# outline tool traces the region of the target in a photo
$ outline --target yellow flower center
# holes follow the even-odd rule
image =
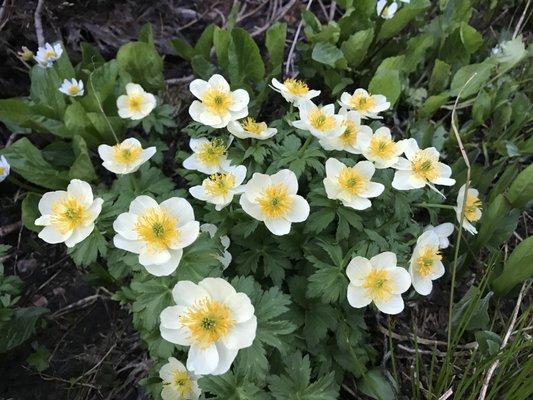
[[[308,85],[304,82],[300,80],[289,78],[284,81],[284,85],[287,89],[289,93],[295,96],[302,96],[308,93],[309,89]]]
[[[242,128],[247,132],[259,135],[264,131],[266,127],[264,123],[260,123],[256,122],[254,118],[248,117],[241,124]]]
[[[272,185],[265,188],[263,193],[257,200],[263,214],[267,217],[273,219],[282,218],[288,214],[292,207],[293,201],[289,194],[287,186],[281,183]]]
[[[80,91],[80,90],[77,85],[75,85],[71,84],[68,88],[68,90],[67,90],[70,95],[75,95],[79,93]]]
[[[376,137],[372,137],[369,147],[369,152],[375,156],[384,159],[388,159],[392,158],[395,154],[396,147],[396,143],[392,139]]]
[[[5,172],[5,168],[1,166],[0,167],[0,176],[4,174]]]
[[[363,176],[355,169],[352,167],[344,167],[341,171],[338,177],[338,183],[342,189],[348,192],[352,195],[356,195],[366,188],[367,184],[367,179]]]
[[[204,92],[202,101],[205,106],[214,114],[220,116],[227,114],[229,111],[229,107],[232,105],[233,101],[230,93],[221,90],[216,88],[209,88]]]
[[[231,311],[228,306],[220,302],[206,298],[204,298],[188,309],[187,313],[181,316],[179,320],[181,324],[188,328],[192,339],[195,343],[204,348],[208,347],[222,338],[226,337],[235,324],[235,322],[232,318]]]
[[[142,95],[138,93],[136,93],[127,96],[127,105],[128,109],[132,112],[141,112],[142,105],[143,101]]]
[[[420,252],[418,257],[416,260],[416,271],[419,275],[423,277],[427,277],[431,273],[433,265],[435,261],[441,261],[442,257],[439,252],[438,248],[433,247],[431,246],[427,246]]]
[[[348,146],[350,145],[354,145],[357,139],[357,128],[354,122],[349,120],[346,120],[344,124],[346,126],[345,130],[340,137],[340,139],[344,145]]]
[[[51,208],[52,214],[51,219],[51,223],[54,228],[61,233],[64,234],[86,223],[90,216],[86,206],[82,204],[78,198],[68,195],[58,200],[53,203]]]
[[[464,207],[464,215],[469,221],[474,222],[480,219],[480,215],[476,212],[482,208],[482,204],[478,197],[471,194],[467,194],[466,203]]]
[[[335,120],[333,116],[325,114],[321,108],[317,108],[309,114],[309,121],[312,127],[322,132],[330,130],[335,127]]]
[[[235,185],[235,176],[231,173],[218,173],[212,175],[208,178],[204,180],[203,185],[204,189],[213,196],[226,196]]]
[[[179,236],[179,231],[177,227],[177,219],[172,216],[167,212],[160,208],[152,208],[145,211],[143,215],[139,216],[135,225],[135,229],[142,241],[144,241],[150,251],[154,252],[168,249],[170,245],[178,240]]]
[[[53,50],[47,50],[44,55],[44,58],[46,61],[50,59],[50,58],[54,58],[57,57],[56,52]]]
[[[129,165],[137,161],[142,152],[142,147],[132,144],[118,144],[113,147],[113,157],[115,162],[125,165]]]
[[[428,154],[425,150],[419,150],[415,155],[411,163],[411,167],[412,171],[416,176],[420,178],[428,181],[432,181],[439,177],[439,171],[437,167],[438,158],[432,154]]]
[[[173,377],[173,382],[164,382],[167,384],[171,384],[174,388],[179,394],[182,399],[191,392],[192,386],[192,382],[187,372],[185,371],[175,371]]]
[[[374,268],[367,274],[365,278],[363,283],[363,287],[368,290],[368,293],[371,299],[375,301],[387,301],[392,295],[392,291],[394,288],[394,283],[391,278],[390,274],[388,270],[378,268]]]
[[[217,166],[221,163],[223,156],[225,156],[227,149],[222,140],[218,139],[215,139],[211,141],[201,145],[197,152],[197,156],[200,161],[205,165],[210,166]]]
[[[358,95],[353,95],[350,100],[350,106],[355,109],[359,111],[367,111],[375,107],[376,103],[374,98],[370,95],[367,96],[362,94],[356,94]]]

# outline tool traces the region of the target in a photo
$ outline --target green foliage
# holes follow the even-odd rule
[[[513,251],[505,263],[504,268],[501,274],[492,281],[492,286],[496,294],[501,296],[507,293],[518,284],[533,276],[533,237],[528,237],[521,242]]]

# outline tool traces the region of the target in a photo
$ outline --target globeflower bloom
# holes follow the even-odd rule
[[[273,175],[269,175],[258,173],[254,173],[252,177],[245,186],[245,190],[240,199],[240,204],[244,211],[254,218],[265,223],[265,225],[274,235],[284,235],[289,233],[292,222],[301,222],[306,220],[310,211],[309,205],[305,199],[301,196],[297,195],[298,183],[296,176],[293,172],[287,169],[283,169]]]
[[[230,121],[240,119],[246,117],[248,113],[249,94],[246,90],[242,89],[231,91],[228,82],[220,74],[215,74],[206,81],[200,79],[196,79],[191,82],[189,86],[189,91],[199,100],[194,100],[189,109],[189,114],[195,121],[214,128],[223,128],[227,126]]]
[[[298,106],[302,103],[310,100],[316,97],[321,93],[317,90],[310,90],[308,86],[304,81],[291,78],[285,79],[283,83],[282,83],[275,78],[273,78],[270,87],[274,90],[281,94],[287,102],[292,103],[296,106]]]
[[[128,138],[122,142],[113,146],[103,144],[98,147],[98,153],[103,162],[103,166],[108,170],[116,174],[127,174],[137,171],[141,165],[151,158],[156,152],[156,148],[154,147],[143,149],[141,144],[136,138]]]
[[[369,260],[363,257],[358,256],[351,260],[347,268],[346,272],[350,281],[347,291],[347,298],[350,305],[356,308],[362,308],[373,302],[381,312],[388,314],[399,314],[404,308],[404,303],[401,294],[407,291],[412,283],[408,271],[403,268],[397,266],[397,259],[395,254],[391,252],[383,252],[373,257]]]
[[[173,357],[168,357],[168,363],[162,366],[159,372],[159,375],[162,381],[163,387],[161,394],[161,398],[164,400],[195,400],[199,399],[201,392],[197,382],[200,377],[190,373],[182,363]]]
[[[219,211],[226,206],[231,203],[235,195],[242,193],[245,187],[241,186],[246,176],[246,167],[242,165],[237,166],[229,166],[222,171],[211,175],[203,180],[202,184],[197,186],[191,187],[189,190],[192,196],[198,199],[215,205],[215,209]]]
[[[83,96],[84,92],[84,85],[82,81],[81,80],[77,81],[76,79],[72,78],[71,80],[65,79],[62,84],[59,88],[59,91],[71,97],[74,97]]]
[[[139,120],[144,118],[149,115],[156,106],[156,99],[153,94],[145,92],[141,85],[133,83],[129,83],[125,85],[126,94],[118,97],[116,103],[118,110],[118,114],[121,118],[135,120]]]
[[[477,234],[477,230],[473,224],[481,218],[482,214],[482,204],[479,198],[479,193],[477,189],[469,187],[465,197],[465,189],[466,185],[462,185],[458,192],[457,201],[457,205],[455,209],[458,222],[461,222],[461,214],[464,206],[464,216],[462,226],[465,230],[472,234]]]
[[[378,0],[376,7],[377,14],[384,19],[391,19],[395,14],[398,8],[398,3],[394,2],[387,6],[388,0]]]
[[[440,241],[438,236],[432,231],[426,231],[418,239],[411,258],[410,263],[409,272],[411,276],[412,284],[416,292],[422,295],[429,295],[433,289],[432,281],[437,279],[443,276],[445,271],[440,252]]]
[[[94,228],[94,222],[100,213],[104,201],[100,198],[94,198],[91,186],[87,182],[76,179],[72,179],[69,184],[66,191],[63,190],[48,192],[43,195],[38,204],[38,209],[42,216],[35,220],[35,225],[44,227],[37,236],[49,244],[55,244],[64,242],[67,247],[72,247],[79,243],[89,236]]]
[[[292,123],[295,128],[309,131],[312,135],[320,139],[340,136],[345,131],[345,127],[343,124],[343,117],[335,114],[335,109],[334,104],[330,104],[320,107],[309,101],[307,101],[299,104],[299,108],[300,120],[297,120]]]
[[[391,167],[397,163],[407,144],[405,140],[401,140],[396,143],[392,138],[390,129],[385,127],[379,127],[374,133],[369,135],[367,134],[360,135],[359,144],[363,155],[367,160],[372,161],[377,169],[383,169]]]
[[[194,220],[194,211],[188,201],[182,198],[173,197],[159,204],[149,196],[142,195],[135,198],[131,203],[128,212],[120,214],[114,222],[113,227],[116,233],[113,242],[116,247],[139,255],[139,262],[151,274],[157,276],[167,276],[171,274],[177,269],[183,253],[183,249],[193,243],[199,235],[199,222]]]
[[[449,245],[449,241],[448,237],[453,233],[454,229],[454,225],[450,223],[444,223],[434,227],[431,225],[427,226],[424,231],[426,232],[430,231],[434,233],[439,239],[439,249],[446,249]]]
[[[372,134],[372,130],[369,126],[361,125],[361,118],[358,112],[354,111],[349,111],[342,107],[338,114],[338,115],[342,117],[342,123],[344,130],[339,136],[322,138],[318,141],[324,150],[332,151],[330,150],[345,151],[352,154],[362,154],[361,144],[360,146],[361,141],[368,142]]]
[[[368,198],[378,197],[384,190],[384,185],[376,182],[370,182],[375,170],[374,165],[368,161],[360,161],[352,167],[347,166],[341,162],[334,158],[329,158],[326,162],[326,177],[323,181],[328,198],[340,200],[344,206],[359,210],[363,210],[371,206],[371,202]]]
[[[241,122],[237,121],[229,121],[227,128],[229,132],[238,138],[242,139],[253,138],[251,139],[265,140],[270,138],[277,133],[277,128],[269,128],[265,122],[256,122],[255,118],[248,117]]]
[[[0,182],[4,181],[6,179],[10,172],[10,166],[6,158],[2,155],[1,157],[0,155]]]
[[[44,47],[39,47],[37,53],[34,58],[38,65],[44,68],[51,68],[54,62],[59,59],[63,52],[63,49],[60,43],[56,43],[53,45],[46,43]]]
[[[190,346],[186,365],[188,370],[200,375],[220,375],[228,371],[239,350],[251,346],[256,336],[257,323],[254,307],[246,294],[237,292],[228,282],[221,278],[205,278],[197,284],[190,281],[179,281],[171,292],[176,305],[165,308],[160,315],[160,328],[161,336],[168,341],[183,346]]]
[[[357,111],[361,116],[363,118],[381,119],[382,117],[377,114],[390,108],[390,102],[387,101],[385,96],[381,95],[370,95],[365,89],[359,88],[354,91],[351,95],[347,92],[342,93],[340,100],[340,105],[351,110]]]
[[[408,190],[422,188],[427,185],[432,189],[439,193],[434,185],[454,186],[455,180],[450,177],[452,172],[450,167],[443,163],[439,162],[439,152],[434,148],[419,149],[418,145],[415,139],[411,138],[406,140],[405,153],[407,159],[400,157],[394,167],[397,171],[395,173],[392,185],[396,190]]]
[[[222,140],[217,138],[212,140],[211,141],[205,138],[191,138],[189,144],[190,148],[193,150],[193,154],[183,161],[183,167],[189,170],[195,170],[205,174],[214,174],[222,171],[230,166],[230,162],[227,158],[227,146]]]

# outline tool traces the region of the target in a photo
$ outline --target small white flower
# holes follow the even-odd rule
[[[264,140],[273,137],[277,132],[277,128],[269,128],[265,122],[256,122],[254,118],[248,117],[241,122],[235,121],[229,121],[227,128],[229,132],[238,138],[243,139],[251,138],[260,140]]]
[[[381,312],[388,314],[399,314],[404,308],[404,303],[401,294],[407,291],[412,283],[408,271],[403,268],[397,266],[397,259],[395,254],[391,252],[383,252],[373,257],[369,260],[363,257],[358,256],[351,260],[346,271],[347,275],[350,280],[347,291],[347,298],[350,305],[356,308],[361,308],[366,306],[373,302]]]
[[[46,43],[44,47],[39,47],[37,53],[34,58],[38,65],[45,68],[51,68],[56,60],[59,59],[63,52],[63,49],[60,43],[56,43],[53,45]]]
[[[416,292],[422,295],[429,295],[432,290],[432,281],[437,279],[444,275],[445,270],[439,250],[440,248],[440,238],[432,231],[426,231],[418,239],[411,258],[410,263],[409,272],[411,276],[412,284]]]
[[[74,97],[83,96],[84,92],[84,85],[82,81],[82,80],[77,81],[76,79],[72,78],[71,80],[65,79],[59,89],[59,91],[69,96]]]
[[[183,161],[183,167],[189,170],[195,170],[209,175],[221,172],[230,166],[230,162],[227,158],[227,147],[223,141],[217,138],[210,141],[205,138],[191,138],[189,144],[190,148],[193,150],[193,154]]]
[[[248,92],[243,89],[238,89],[232,92],[228,83],[220,74],[215,74],[206,81],[200,79],[196,79],[191,82],[189,86],[189,90],[198,100],[194,100],[189,109],[190,116],[196,121],[214,128],[223,128],[227,126],[230,121],[246,117],[248,114],[248,104],[250,100]]]
[[[303,102],[310,100],[320,94],[320,91],[316,90],[310,90],[308,86],[305,82],[291,78],[285,79],[283,83],[282,83],[275,78],[273,78],[270,87],[274,90],[280,93],[287,102],[292,103],[297,106]]]
[[[377,14],[383,18],[386,19],[391,19],[395,14],[398,8],[398,4],[395,2],[392,3],[387,7],[388,0],[378,0],[377,4],[376,5]]]
[[[139,120],[149,115],[156,106],[156,99],[153,94],[145,92],[141,85],[133,83],[129,83],[125,85],[126,94],[118,97],[116,103],[118,110],[118,114],[121,118],[135,120]]]
[[[143,149],[140,142],[134,138],[128,138],[122,142],[113,146],[103,144],[98,147],[98,153],[103,162],[103,166],[110,171],[117,174],[126,174],[134,172],[138,170],[140,166],[153,156],[156,152],[156,148],[154,147]]]
[[[336,137],[340,136],[345,130],[344,120],[343,116],[337,115],[335,113],[335,108],[334,104],[330,104],[320,107],[310,101],[306,101],[299,104],[299,110],[300,120],[297,120],[292,123],[295,128],[309,131],[312,135],[320,139]]]
[[[1,157],[0,155],[0,182],[4,181],[6,179],[10,172],[10,166],[6,158],[2,155]]]
[[[244,192],[244,187],[242,184],[246,176],[246,167],[242,165],[238,166],[228,166],[222,171],[211,175],[203,180],[202,184],[197,186],[191,187],[189,190],[192,196],[198,199],[215,205],[215,209],[219,211],[232,202],[234,196]]]
[[[160,318],[161,322],[160,327],[161,336],[168,341],[183,346],[190,346],[186,365],[188,370],[200,375],[221,375],[228,371],[239,350],[251,346],[256,336],[257,323],[254,307],[246,294],[237,292],[228,282],[221,278],[205,278],[197,284],[190,281],[179,281],[171,291],[176,305],[165,308],[161,313]]]
[[[164,400],[195,400],[199,399],[201,392],[197,382],[200,377],[189,372],[183,364],[174,357],[170,357],[167,364],[163,365],[159,371],[159,375],[162,381],[163,387],[161,394],[161,398]]]
[[[157,276],[167,276],[171,274],[177,269],[183,253],[183,249],[193,243],[199,235],[199,222],[194,220],[194,211],[188,201],[182,198],[173,197],[159,204],[149,196],[140,195],[131,202],[128,212],[120,214],[114,222],[113,227],[116,233],[113,240],[115,247],[134,253],[139,255],[139,262],[151,274]]]
[[[450,167],[443,163],[439,162],[439,152],[433,147],[420,150],[415,139],[411,138],[406,140],[406,144],[404,152],[407,158],[399,158],[397,162],[393,167],[398,170],[395,173],[392,185],[396,190],[409,190],[422,188],[427,185],[436,192],[440,193],[434,185],[454,186],[455,180],[450,177],[452,172]]]
[[[466,194],[466,201],[465,198],[465,185],[462,185],[458,192],[457,201],[457,205],[455,209],[458,222],[460,222],[462,210],[464,206],[464,215],[462,227],[471,234],[477,234],[477,230],[473,224],[481,218],[482,214],[482,204],[479,198],[479,193],[477,189],[470,187],[469,188]]]
[[[376,169],[382,169],[391,167],[398,162],[400,156],[404,151],[407,144],[406,140],[402,140],[395,142],[392,138],[390,129],[385,127],[379,127],[374,133],[369,135],[367,134],[361,135],[359,139],[359,145],[362,151],[363,156],[368,160],[374,162]]]
[[[344,206],[353,208],[357,210],[363,210],[369,208],[371,205],[369,198],[378,197],[384,190],[384,185],[370,181],[375,171],[374,165],[368,161],[360,161],[352,167],[347,166],[335,158],[329,158],[326,162],[326,177],[323,181],[326,192],[329,199],[337,199],[341,201]]]
[[[444,223],[434,227],[430,225],[425,228],[424,232],[428,232],[430,231],[434,233],[439,239],[439,249],[446,249],[449,245],[449,241],[448,237],[453,233],[454,229],[454,225],[450,223]]]
[[[344,132],[340,135],[335,137],[326,137],[319,140],[320,145],[326,150],[330,151],[332,150],[345,151],[352,154],[361,154],[362,150],[360,144],[361,138],[369,138],[372,134],[372,130],[369,126],[361,125],[361,118],[358,112],[354,111],[349,111],[342,107],[338,113],[343,119]]]
[[[89,236],[94,228],[94,222],[100,213],[104,201],[100,198],[94,198],[91,186],[87,182],[76,179],[72,179],[69,184],[66,191],[60,190],[45,193],[40,200],[38,206],[41,216],[35,221],[35,225],[44,226],[38,236],[47,243],[55,244],[64,242],[67,247],[72,247],[79,243]]]
[[[309,205],[303,197],[296,194],[298,189],[298,182],[295,174],[286,168],[273,175],[269,175],[258,173],[254,173],[252,177],[245,186],[245,190],[240,199],[240,204],[244,211],[254,218],[265,223],[266,227],[275,235],[284,235],[290,232],[291,223],[296,222],[301,222],[306,220],[310,211]]]
[[[390,103],[387,101],[385,96],[379,94],[375,95],[369,94],[365,89],[359,88],[354,91],[351,95],[347,92],[342,93],[339,104],[344,107],[358,112],[361,116],[361,118],[381,119],[382,117],[377,114],[390,108]]]
[[[220,235],[220,241],[223,247],[224,251],[223,255],[221,255],[216,257],[221,263],[225,269],[228,267],[232,260],[232,256],[228,249],[231,243],[229,237],[226,235]],[[210,237],[214,238],[217,232],[218,228],[213,224],[205,223],[200,226],[200,231],[209,233]]]

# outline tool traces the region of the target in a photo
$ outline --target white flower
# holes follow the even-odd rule
[[[195,170],[205,174],[214,174],[222,171],[230,166],[230,162],[227,158],[227,147],[222,140],[217,138],[210,141],[205,138],[191,138],[189,144],[190,148],[193,150],[193,154],[183,161],[183,167],[189,170]]]
[[[151,274],[157,276],[167,276],[171,274],[177,269],[183,253],[183,249],[193,243],[199,235],[199,222],[194,220],[194,211],[188,201],[182,198],[173,197],[159,204],[149,196],[142,195],[135,198],[131,203],[128,212],[120,214],[114,222],[113,227],[116,233],[113,240],[115,247],[134,253],[139,255],[139,262]]]
[[[330,151],[332,150],[345,151],[352,154],[362,154],[360,143],[361,138],[369,138],[372,134],[372,130],[369,126],[361,125],[361,118],[358,112],[354,111],[349,111],[345,108],[341,108],[338,114],[343,118],[342,122],[344,129],[343,133],[341,135],[334,137],[326,137],[319,140],[320,145],[326,150]]]
[[[168,363],[162,366],[159,372],[159,376],[163,382],[163,388],[161,394],[161,398],[164,400],[196,400],[200,398],[201,391],[197,383],[199,377],[189,372],[183,364],[174,357],[168,357]]]
[[[82,81],[82,80],[77,81],[76,79],[72,78],[71,80],[65,79],[62,84],[59,88],[59,91],[69,96],[74,97],[83,96],[84,92],[84,85]]]
[[[317,106],[311,101],[306,101],[299,104],[299,110],[300,120],[297,120],[292,123],[295,128],[309,131],[312,135],[320,139],[325,138],[330,138],[339,136],[345,131],[345,126],[343,123],[344,117],[335,114],[335,109],[334,104],[329,104],[321,107]]]
[[[391,19],[395,14],[398,8],[398,4],[395,2],[392,3],[387,7],[388,0],[378,0],[377,4],[376,5],[377,14],[383,18],[386,19]]]
[[[431,293],[432,289],[432,281],[437,279],[444,275],[445,270],[439,250],[440,248],[440,238],[432,231],[426,231],[418,239],[411,258],[410,263],[409,272],[411,276],[412,284],[416,292],[422,295],[427,295]]]
[[[110,171],[117,174],[126,174],[137,171],[141,165],[153,156],[156,151],[156,147],[150,147],[146,149],[143,149],[140,142],[134,138],[128,138],[122,142],[113,146],[103,144],[98,147],[98,153],[103,162],[103,166]]]
[[[344,107],[358,112],[362,118],[382,119],[378,114],[390,108],[390,103],[387,101],[385,96],[379,94],[375,95],[369,94],[366,90],[359,88],[351,95],[347,92],[342,93],[339,104]]]
[[[94,222],[100,213],[104,201],[100,198],[94,198],[91,186],[87,182],[76,179],[72,179],[69,184],[66,191],[61,190],[45,193],[40,200],[38,206],[41,216],[35,221],[35,225],[44,226],[38,236],[47,243],[55,244],[64,242],[67,247],[72,247],[79,243],[89,236],[94,228]]]
[[[292,103],[297,106],[303,102],[310,100],[320,94],[320,91],[316,90],[310,90],[308,86],[305,82],[291,78],[285,79],[283,83],[282,83],[275,78],[273,78],[270,87],[274,90],[280,93],[286,101]]]
[[[55,43],[53,46],[47,42],[44,47],[39,47],[37,53],[34,58],[36,62],[37,62],[39,66],[47,68],[51,68],[56,60],[59,59],[63,52],[63,49],[60,43]]]
[[[254,118],[249,117],[241,122],[235,121],[229,121],[227,128],[229,132],[238,138],[243,139],[251,138],[260,140],[264,140],[273,137],[277,132],[277,128],[269,128],[265,122],[256,122]]]
[[[4,181],[6,179],[10,172],[10,166],[6,158],[2,155],[1,157],[0,155],[0,182]]]
[[[254,314],[255,310],[247,294],[237,292],[228,282],[221,278],[205,278],[197,284],[190,281],[179,281],[171,292],[176,305],[165,308],[161,313],[160,318],[161,322],[160,327],[161,336],[168,341],[183,346],[190,346],[186,365],[188,370],[200,375],[220,375],[228,371],[239,350],[251,346],[256,336],[257,320]]]
[[[374,165],[368,161],[360,161],[352,167],[347,166],[341,162],[334,158],[329,158],[326,162],[326,177],[323,181],[326,192],[329,199],[336,199],[340,200],[344,206],[353,208],[357,210],[363,210],[371,206],[371,202],[368,198],[378,197],[384,190],[384,185],[370,181],[375,171]]]
[[[238,166],[228,166],[222,171],[211,175],[203,180],[202,184],[197,186],[191,187],[189,190],[192,196],[198,199],[215,205],[215,209],[219,211],[232,202],[234,196],[243,192],[245,186],[241,186],[246,176],[246,167],[242,165]]]
[[[369,260],[363,257],[358,256],[351,260],[346,271],[347,275],[350,280],[347,291],[347,298],[350,305],[356,308],[362,308],[373,302],[379,310],[387,314],[399,314],[404,308],[404,303],[401,294],[407,291],[412,283],[408,271],[403,268],[397,266],[397,262],[396,255],[391,252],[383,252],[373,257]]]
[[[393,167],[398,170],[395,173],[392,185],[396,190],[408,190],[422,188],[427,185],[432,189],[439,193],[434,185],[454,186],[455,180],[450,177],[452,172],[449,166],[438,161],[440,154],[435,148],[431,147],[423,150],[419,148],[415,139],[411,138],[406,140],[406,144],[404,152],[407,158],[399,158],[397,162]]]
[[[301,222],[306,220],[310,211],[309,205],[303,197],[296,194],[298,189],[298,182],[296,176],[291,170],[283,169],[273,175],[269,175],[258,173],[254,173],[252,177],[245,186],[245,190],[240,199],[240,204],[244,211],[254,218],[265,223],[266,227],[275,235],[284,235],[290,232],[291,223],[296,222]]]
[[[376,169],[382,169],[391,167],[398,162],[400,156],[404,151],[407,144],[406,140],[402,140],[395,142],[392,138],[390,129],[386,127],[380,127],[371,135],[363,134],[359,139],[359,145],[362,151],[363,156],[368,160],[374,162]]]
[[[228,267],[232,260],[232,256],[228,249],[230,245],[230,238],[226,235],[220,235],[220,241],[223,247],[224,251],[223,255],[217,256],[216,257],[221,263],[225,269]],[[209,233],[210,237],[214,238],[217,232],[218,228],[213,224],[205,223],[200,226],[200,231]]]
[[[462,185],[458,192],[457,201],[457,205],[455,208],[458,223],[461,219],[461,214],[464,206],[464,215],[462,227],[471,234],[477,234],[477,230],[473,224],[481,218],[482,214],[482,204],[479,198],[479,193],[477,189],[470,187],[469,188],[466,194],[466,201],[465,198],[465,185]]]
[[[430,225],[425,228],[424,232],[428,232],[430,231],[434,233],[439,239],[439,249],[446,249],[449,245],[449,241],[448,237],[452,234],[454,229],[454,225],[450,223],[444,223],[434,227]]]
[[[206,81],[199,79],[194,80],[189,84],[189,89],[194,96],[199,99],[193,101],[189,108],[189,115],[196,121],[214,128],[223,128],[227,126],[230,121],[246,117],[248,114],[248,104],[250,100],[248,92],[243,89],[238,89],[232,92],[229,85],[222,75],[215,74]]]
[[[118,110],[118,114],[121,118],[135,120],[139,120],[149,115],[156,106],[156,99],[153,94],[145,92],[143,88],[138,84],[133,83],[129,83],[125,85],[126,94],[118,97],[116,103]]]

